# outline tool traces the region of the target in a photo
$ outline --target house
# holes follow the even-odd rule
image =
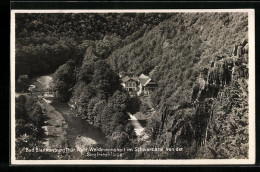
[[[139,95],[143,93],[145,95],[149,95],[157,86],[156,82],[148,76],[147,76],[143,74],[142,73],[139,77],[139,90],[137,94]]]
[[[135,76],[131,74],[126,74],[125,76],[121,78],[122,80],[122,85],[127,91],[131,92],[138,91],[138,87],[139,81],[138,77]]]
[[[131,73],[126,74],[121,72],[119,75],[122,81],[122,85],[130,94],[137,93],[137,95],[142,95],[140,94],[149,95],[157,86],[156,82],[148,76],[142,74],[138,77]]]

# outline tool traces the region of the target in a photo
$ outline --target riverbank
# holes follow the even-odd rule
[[[98,144],[102,145],[106,142],[106,138],[105,136],[100,129],[93,126],[86,121],[76,116],[77,112],[76,110],[72,108],[66,103],[61,102],[56,99],[55,99],[49,104],[55,108],[55,110],[62,114],[65,120],[68,124],[68,128],[66,128],[67,133],[66,138],[67,136],[68,146],[70,148],[75,148],[79,150],[85,150],[87,147],[92,146]],[[81,154],[82,155],[83,151],[77,151],[72,154],[75,159],[80,158]]]
[[[47,119],[45,122],[46,125],[42,127],[45,129],[45,133],[47,136],[46,141],[43,143],[45,144],[47,148],[66,148],[68,147],[66,135],[67,135],[66,129],[68,128],[68,125],[64,118],[62,114],[55,110],[55,108],[50,105],[42,99],[39,98],[39,100],[38,104],[41,106],[42,110],[42,111],[45,115]]]
[[[101,130],[91,125],[86,121],[79,118],[75,116],[76,111],[71,109],[68,104],[62,102],[52,97],[38,97],[38,103],[46,117],[45,124],[42,128],[45,130],[46,137],[43,143],[47,148],[53,149],[57,149],[72,148],[77,150],[70,153],[69,156],[75,159],[81,159],[81,157],[86,148],[97,144],[101,144],[105,143],[106,139],[105,135],[101,131]]]
[[[44,95],[41,100],[42,105],[46,110],[46,114],[48,118],[46,122],[46,126],[44,126],[45,131],[48,136],[48,138],[45,144],[52,148],[59,148],[60,145],[65,146],[65,148],[75,148],[79,150],[85,150],[86,147],[98,144],[102,144],[106,142],[106,138],[104,134],[103,134],[101,130],[89,124],[88,122],[77,117],[77,111],[69,106],[66,102],[61,102],[56,98],[52,96],[48,95]],[[34,80],[34,84],[36,85],[36,89],[43,91],[47,91],[47,90],[51,89],[52,77],[47,75],[48,76],[43,76],[39,77]],[[80,158],[83,151],[77,151],[70,154],[76,159]]]

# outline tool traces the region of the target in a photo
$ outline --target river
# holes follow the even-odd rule
[[[52,96],[44,95],[44,99],[46,103],[50,104],[51,106],[55,108],[55,110],[61,113],[65,119],[66,123],[68,124],[68,126],[66,130],[67,134],[66,136],[69,148],[84,148],[91,145],[96,144],[102,144],[106,142],[106,138],[105,136],[99,128],[97,128],[90,124],[85,120],[78,118],[80,117],[75,117],[77,113],[75,109],[72,108],[66,103],[61,102],[57,99]],[[138,140],[145,141],[148,139],[148,135],[145,133],[144,129],[140,123],[135,116],[129,113],[128,114],[130,118],[132,126],[133,125],[136,135],[138,136]],[[51,82],[52,78],[48,76],[43,76],[37,79],[38,84],[39,82],[43,86],[43,90],[48,89],[49,89],[49,85]],[[72,154],[75,157],[80,157],[79,151]]]
[[[76,111],[70,108],[70,107],[67,103],[63,103],[57,100],[58,99],[52,99],[50,105],[52,106],[59,112],[62,114],[66,121],[68,125],[68,128],[66,129],[67,133],[68,147],[71,148],[83,148],[86,146],[88,146],[96,144],[101,144],[105,143],[106,139],[105,135],[102,132],[99,128],[97,128],[90,124],[85,120],[80,119],[79,117],[75,117]],[[77,156],[75,153],[74,156],[76,155]]]
[[[43,101],[44,99],[46,103],[47,103],[54,107],[56,111],[60,112],[63,116],[68,126],[66,129],[67,136],[66,134],[67,143],[69,148],[84,148],[91,145],[97,144],[101,144],[105,143],[106,139],[106,138],[102,131],[98,128],[97,128],[90,124],[85,120],[80,119],[79,117],[75,117],[75,116],[77,112],[73,109],[66,103],[61,102],[57,99],[52,96],[54,95],[44,95]],[[37,83],[41,85],[42,86],[41,90],[49,90],[51,81],[52,81],[52,77],[48,76],[42,76],[38,78],[37,79]],[[73,153],[74,158],[75,157],[79,157],[81,155],[77,151]],[[37,85],[36,83],[34,84]]]

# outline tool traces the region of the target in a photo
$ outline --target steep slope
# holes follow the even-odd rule
[[[197,156],[197,158],[243,158],[247,157],[248,131],[247,132],[248,122],[247,87],[247,72],[248,50],[247,37],[248,25],[247,14],[243,13],[180,13],[174,15],[169,19],[163,22],[150,31],[146,32],[141,38],[130,44],[113,52],[107,60],[116,71],[131,71],[139,74],[143,72],[147,74],[151,71],[156,68],[152,76],[158,84],[157,90],[152,93],[152,100],[157,112],[154,116],[148,123],[148,132],[155,141],[153,146],[174,147],[181,147],[185,150],[181,152],[171,152],[159,156],[162,158],[193,158]],[[230,146],[224,146],[220,143],[229,143],[232,142]],[[152,156],[147,153],[144,157],[150,158]],[[204,156],[202,152],[208,152]]]
[[[247,18],[246,14],[222,13],[179,13],[181,14],[176,14],[170,19],[165,21],[150,31],[146,32],[143,37],[128,45],[113,52],[108,59],[109,64],[116,70],[125,71],[132,71],[138,74],[142,72],[148,74],[156,66],[158,66],[157,70],[154,74],[153,77],[158,83],[160,85],[156,95],[155,105],[165,101],[174,103],[178,100],[189,101],[192,90],[192,84],[196,79],[201,69],[210,65],[210,63],[212,56],[225,53],[230,55],[234,45],[235,44],[246,36],[247,28]],[[175,95],[173,96],[167,97],[167,95]]]

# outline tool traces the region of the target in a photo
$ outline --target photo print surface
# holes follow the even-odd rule
[[[12,10],[11,25],[11,118],[11,164],[170,164],[252,164],[255,160],[255,144],[254,79],[254,10],[231,10],[57,10]]]

